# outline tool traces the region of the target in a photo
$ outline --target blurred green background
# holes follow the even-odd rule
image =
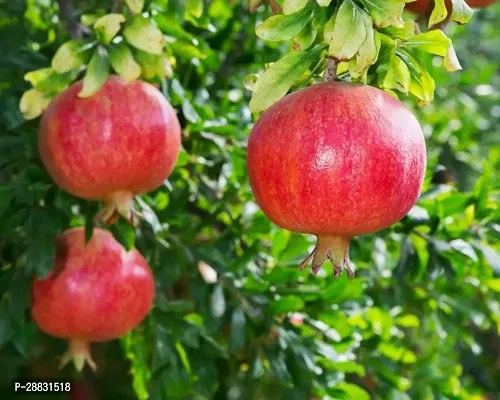
[[[65,342],[41,334],[29,317],[30,283],[35,273],[45,273],[51,266],[54,236],[68,227],[82,224],[93,216],[98,206],[72,197],[56,188],[40,163],[36,148],[37,120],[25,122],[17,107],[22,93],[29,88],[22,75],[48,65],[56,49],[67,37],[55,0],[0,0],[0,377],[0,397],[22,399],[11,390],[13,379],[72,379],[75,389],[70,396],[30,395],[25,398],[122,399],[146,398],[157,399],[389,399],[500,399],[500,4],[476,12],[471,22],[465,26],[449,25],[445,31],[452,39],[464,71],[449,74],[430,55],[425,61],[437,83],[435,102],[420,109],[412,99],[407,99],[425,131],[428,149],[428,168],[422,197],[406,218],[388,230],[353,239],[351,254],[358,277],[334,279],[327,267],[317,278],[296,268],[313,244],[313,237],[286,232],[270,223],[256,205],[248,183],[245,166],[246,140],[254,120],[248,106],[251,93],[243,87],[244,78],[289,51],[290,44],[267,44],[254,35],[255,24],[271,14],[267,6],[250,15],[246,2],[219,0],[204,1],[201,15],[191,1],[148,0],[158,26],[170,38],[167,47],[176,61],[173,78],[161,83],[161,89],[178,111],[183,128],[183,149],[175,170],[163,188],[137,199],[146,218],[135,231],[121,221],[112,231],[123,243],[136,243],[155,273],[157,292],[154,309],[140,327],[121,340],[92,346],[99,372],[78,374],[70,367],[58,372],[58,358],[65,350]],[[111,1],[75,1],[75,16],[111,9]],[[219,273],[217,283],[206,284],[199,271],[209,265]]]

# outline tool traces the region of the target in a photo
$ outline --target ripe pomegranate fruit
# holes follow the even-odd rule
[[[69,351],[62,357],[61,368],[72,359],[77,369],[81,370],[87,362],[94,371],[96,366],[90,355],[89,343],[110,340],[120,337],[138,325],[146,315],[151,307],[154,296],[154,280],[148,264],[137,250],[126,251],[114,238],[110,232],[95,227],[91,240],[85,246],[85,234],[83,228],[74,228],[63,233],[56,239],[56,256],[53,268],[47,278],[34,280],[32,290],[32,316],[40,329],[51,335],[69,340]]]
[[[354,276],[348,253],[350,239],[356,235],[371,233],[387,227],[404,217],[416,201],[421,189],[426,165],[426,153],[423,133],[414,115],[399,101],[383,91],[373,87],[349,83],[329,82],[315,85],[298,91],[283,98],[264,112],[253,128],[248,141],[247,168],[254,195],[263,212],[276,224],[291,231],[317,235],[318,241],[313,251],[301,264],[302,270],[312,258],[312,270],[315,275],[327,259],[331,259],[336,277],[346,268],[350,277]]]
[[[160,186],[172,171],[180,150],[180,125],[175,112],[163,95],[153,85],[140,81],[127,82],[116,76],[111,76],[95,95],[82,99],[78,95],[82,87],[81,81],[74,84],[55,98],[43,114],[38,138],[39,150],[43,163],[54,180],[62,189],[78,197],[94,200],[104,200],[106,206],[98,215],[96,219],[102,222],[112,223],[120,214],[133,224],[133,195],[150,191]]]
[[[420,14],[424,14],[428,13],[430,15],[434,7],[434,0],[418,0],[411,3],[407,3],[406,8],[415,13]],[[466,0],[466,2],[470,7],[475,8],[481,8],[486,7],[494,3],[497,0]],[[451,0],[445,0],[445,2],[448,12],[450,12],[452,8],[452,4]]]

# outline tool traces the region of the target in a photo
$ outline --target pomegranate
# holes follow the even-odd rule
[[[55,98],[43,114],[38,139],[40,156],[50,175],[61,188],[78,197],[93,200],[104,200],[106,207],[95,217],[98,221],[112,223],[120,214],[134,223],[133,195],[150,191],[160,186],[172,171],[180,150],[180,125],[175,112],[163,95],[153,85],[140,81],[127,82],[116,76],[111,76],[96,94],[88,98],[80,98],[78,94],[83,86],[81,81],[74,84]]]
[[[312,258],[312,270],[315,275],[328,258],[332,262],[335,276],[339,276],[345,267],[350,277],[354,276],[348,253],[350,239],[356,235],[371,233],[387,227],[404,217],[416,201],[421,189],[426,165],[426,153],[423,133],[414,115],[399,101],[383,91],[373,87],[350,83],[326,82],[300,90],[283,98],[264,112],[253,128],[248,143],[247,168],[253,193],[263,212],[277,225],[291,231],[316,235],[318,240],[313,252],[300,264],[302,270]]]
[[[418,0],[411,3],[406,3],[406,8],[418,14],[422,14],[431,13],[433,9],[434,5],[434,0]],[[494,3],[497,0],[466,0],[466,2],[470,7],[475,8],[481,8],[486,7]],[[452,5],[451,0],[445,0],[446,7],[448,11],[451,11]]]
[[[138,325],[143,319],[151,308],[154,296],[154,279],[147,263],[140,253],[135,249],[128,252],[116,241],[110,232],[95,227],[91,240],[85,246],[85,234],[83,228],[74,228],[65,232],[56,239],[56,256],[53,268],[47,278],[34,280],[32,290],[32,315],[34,320],[41,329],[48,334],[69,340],[69,351],[62,357],[61,368],[71,360],[80,371],[87,362],[94,371],[96,366],[90,354],[89,342],[107,341],[120,337]]]

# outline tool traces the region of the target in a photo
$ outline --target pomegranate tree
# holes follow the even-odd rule
[[[38,138],[39,150],[43,163],[54,180],[62,189],[78,197],[94,200],[104,200],[106,205],[96,218],[100,221],[112,223],[120,214],[133,223],[133,195],[148,192],[160,186],[172,171],[180,150],[180,125],[175,112],[163,95],[153,85],[140,81],[127,82],[116,76],[111,76],[96,94],[87,98],[78,97],[83,84],[80,80],[55,98],[43,114]]]
[[[32,290],[32,315],[39,328],[48,334],[69,340],[69,351],[62,357],[61,367],[71,360],[80,371],[87,362],[92,369],[97,369],[89,350],[89,342],[108,341],[120,337],[138,325],[143,319],[151,308],[154,296],[154,280],[148,264],[137,250],[126,251],[113,237],[110,232],[95,227],[91,240],[85,245],[85,234],[83,228],[74,228],[63,233],[56,241],[56,256],[53,268],[47,278],[34,280]]]
[[[426,151],[422,130],[413,114],[398,100],[381,90],[368,86],[347,83],[329,82],[305,88],[283,98],[263,113],[250,134],[248,145],[247,167],[251,185],[258,204],[266,215],[276,224],[291,231],[316,235],[318,240],[313,252],[300,264],[302,270],[312,258],[312,270],[315,275],[328,258],[332,261],[335,276],[339,276],[345,267],[350,277],[354,275],[348,254],[349,242],[353,236],[374,232],[387,227],[404,217],[416,201],[420,192],[426,167]]]

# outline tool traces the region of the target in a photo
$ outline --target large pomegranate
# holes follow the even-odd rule
[[[327,259],[331,259],[336,277],[346,268],[350,276],[354,275],[348,256],[349,241],[353,236],[377,231],[389,226],[402,218],[415,203],[421,189],[426,165],[426,153],[423,133],[414,115],[399,101],[388,94],[373,87],[348,83],[330,82],[315,85],[286,96],[267,110],[256,123],[249,137],[247,167],[252,188],[257,201],[264,213],[276,224],[290,231],[313,234],[319,238],[316,247],[301,265],[302,270],[312,258],[312,271],[316,274]]]
[[[53,269],[46,279],[36,279],[33,283],[32,315],[34,320],[43,331],[51,335],[69,340],[69,351],[61,359],[61,367],[71,360],[80,371],[87,362],[92,369],[97,368],[89,352],[89,342],[107,341],[120,337],[138,325],[146,315],[151,307],[154,296],[154,280],[148,264],[137,250],[126,251],[113,237],[108,231],[95,228],[91,240],[85,246],[85,234],[83,228],[74,228],[63,233],[56,241],[56,256]]]
[[[411,3],[406,3],[406,8],[418,14],[422,14],[431,13],[434,6],[434,0],[418,0]],[[494,3],[497,0],[466,0],[466,2],[470,7],[475,8],[481,8],[486,7]],[[452,4],[451,0],[445,0],[446,6],[449,12],[452,8]]]
[[[163,95],[153,85],[140,81],[127,82],[116,76],[111,76],[96,94],[88,98],[80,98],[78,94],[83,86],[81,81],[74,84],[55,98],[43,114],[38,139],[40,153],[43,163],[54,180],[62,189],[81,198],[105,201],[106,206],[96,218],[103,222],[113,222],[119,214],[133,222],[133,198],[135,194],[151,191],[161,185],[171,172],[180,150],[180,125],[175,112]]]

